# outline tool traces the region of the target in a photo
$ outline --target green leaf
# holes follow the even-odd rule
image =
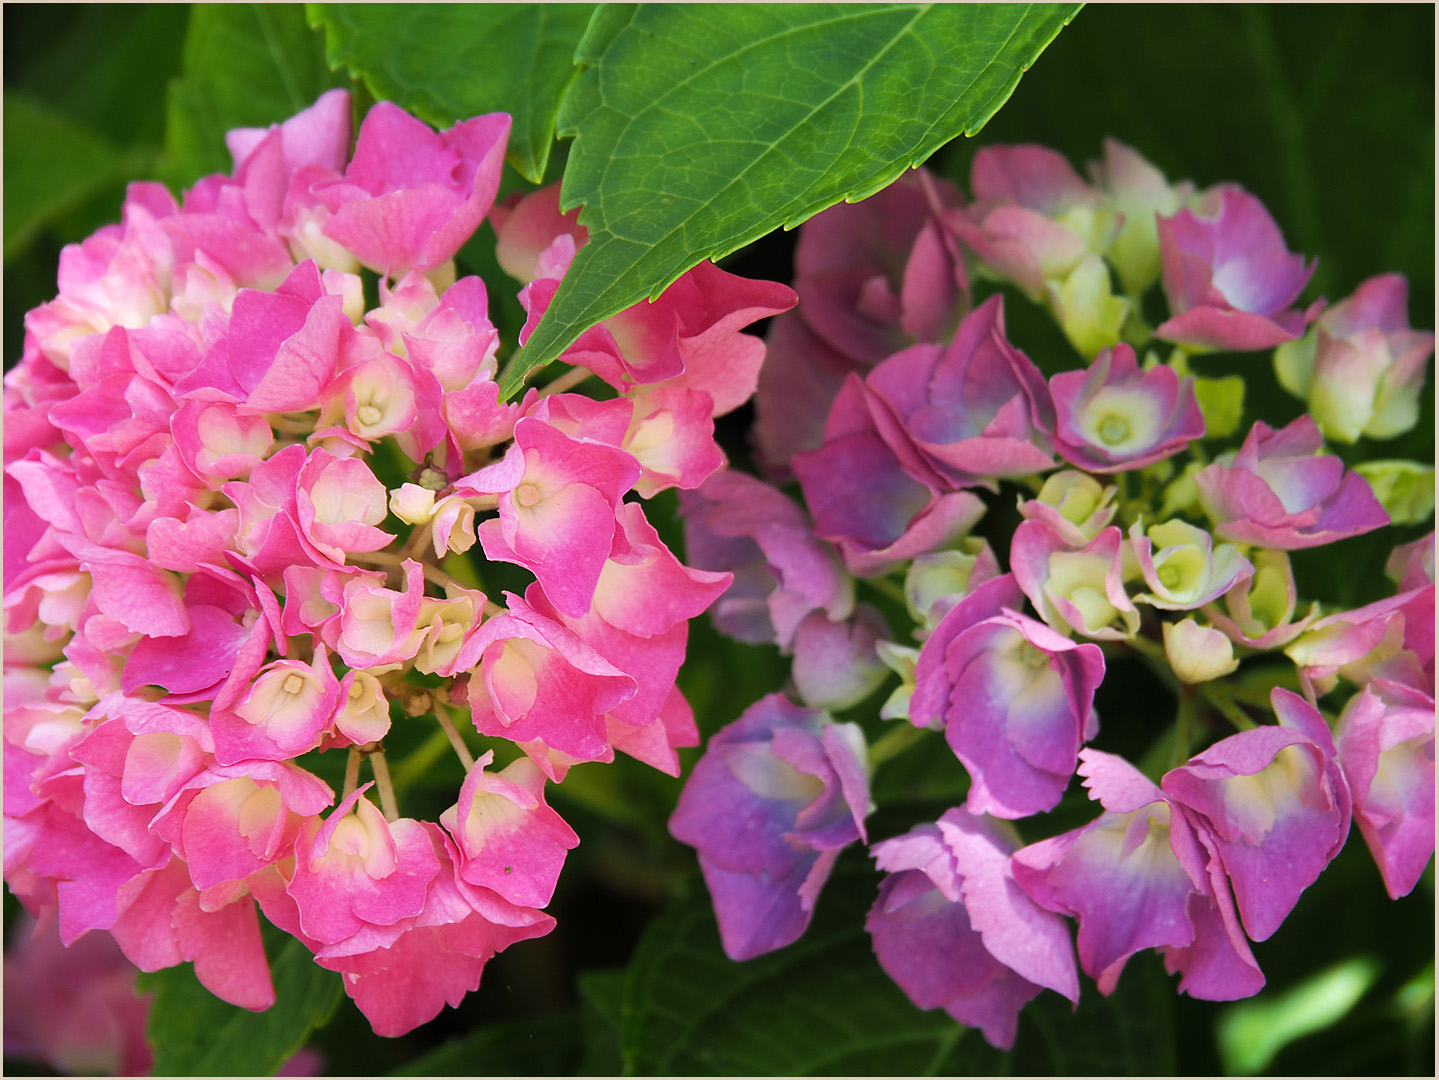
[[[1099,994],[1095,985],[1084,978],[1079,1010],[1071,1012],[1069,1002],[1051,993],[1042,993],[1021,1012],[1018,1035],[1005,1072],[1015,1075],[1091,1076],[1095,1075],[1160,1076],[1176,1074],[1175,1036],[1173,1016],[1176,983],[1165,974],[1162,960],[1152,950],[1130,958],[1114,993],[1107,998]]]
[[[484,1024],[468,1035],[450,1040],[392,1072],[392,1076],[560,1076],[572,1074],[582,1049],[582,1034],[579,1009],[569,1009],[558,1013],[531,1019]]]
[[[917,1010],[875,962],[862,922],[878,879],[852,875],[830,882],[814,924],[797,944],[741,964],[729,960],[722,952],[707,893],[701,887],[678,899],[646,930],[631,965],[625,993],[621,1038],[626,1075],[694,1075],[935,1074],[931,1066],[962,1038],[974,1038],[942,1012],[927,1013]]]
[[[266,935],[267,939],[285,941],[277,951],[272,944],[268,949],[277,1002],[268,1010],[256,1013],[228,1004],[213,996],[195,978],[192,964],[184,964],[140,977],[140,990],[155,993],[146,1028],[155,1056],[155,1075],[271,1075],[306,1042],[313,1029],[326,1023],[343,994],[340,976],[317,965],[312,954],[297,940],[277,933]]]
[[[620,1041],[626,973],[623,968],[608,968],[583,972],[575,979],[581,1001],[582,1023],[584,1039],[584,1054],[577,1070],[578,1075],[618,1075],[622,1067]]]
[[[297,4],[195,4],[184,48],[181,78],[171,84],[167,106],[165,179],[181,187],[210,172],[227,172],[232,165],[224,143],[224,132],[239,126],[264,126],[282,121],[314,103],[320,94],[339,83],[325,65],[322,38],[307,25],[303,8]]]
[[[604,6],[581,42],[575,58],[587,66],[564,99],[559,134],[575,136],[562,194],[562,207],[585,206],[580,218],[591,236],[568,271],[546,316],[502,379],[501,395],[513,395],[529,371],[555,357],[582,329],[662,290],[702,259],[722,257],[779,226],[793,227],[829,205],[870,195],[961,133],[976,133],[1004,102],[1025,70],[1078,9],[1073,5],[870,4],[692,5]]]
[[[1324,970],[1281,994],[1267,994],[1230,1006],[1222,1015],[1217,1028],[1218,1045],[1228,1075],[1253,1075],[1263,1072],[1278,1053],[1291,1042],[1329,1027],[1347,1014],[1364,995],[1380,974],[1380,965],[1370,958],[1356,958]]]
[[[813,924],[796,944],[740,964],[727,959],[722,952],[708,896],[701,886],[678,898],[646,930],[630,966],[622,1014],[621,1040],[626,1074],[834,1075],[1173,1074],[1172,991],[1156,956],[1135,957],[1112,997],[1102,998],[1089,983],[1079,1011],[1073,1014],[1069,1002],[1047,990],[1024,1008],[1014,1052],[1001,1054],[941,1010],[919,1011],[879,967],[863,924],[881,880],[857,849],[845,854],[821,897]]]
[[[3,257],[7,261],[21,253],[41,229],[79,206],[116,181],[145,172],[151,156],[144,152],[123,152],[101,135],[22,95],[6,90],[3,96],[3,119],[7,151],[4,180]]]
[[[327,58],[332,67],[345,66],[354,78],[363,79],[377,99],[391,100],[440,128],[482,113],[509,112],[513,120],[507,158],[532,183],[542,182],[554,138],[561,97],[575,77],[574,52],[595,7],[589,4],[485,4],[481,5],[309,4],[311,21],[326,28]]]

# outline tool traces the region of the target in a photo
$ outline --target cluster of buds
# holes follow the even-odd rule
[[[1290,252],[1264,206],[1240,187],[1172,184],[1135,152],[1110,140],[1089,184],[1056,152],[1031,146],[985,148],[973,158],[972,202],[921,169],[863,204],[833,207],[804,226],[796,254],[798,309],[775,320],[757,402],[756,455],[775,483],[797,482],[801,502],[758,478],[723,471],[681,499],[691,560],[736,577],[713,611],[719,628],[747,642],[772,642],[793,659],[788,693],[763,698],[712,740],[684,790],[670,830],[698,851],[728,955],[742,960],[798,939],[841,847],[866,836],[870,769],[940,732],[964,772],[964,804],[870,849],[885,877],[867,923],[879,962],[920,1008],[942,1008],[1001,1048],[1013,1045],[1020,1008],[1044,987],[1078,1001],[1080,969],[1110,994],[1129,956],[1154,948],[1189,995],[1223,1001],[1254,994],[1265,982],[1249,944],[1272,936],[1357,825],[1393,898],[1412,890],[1434,851],[1434,536],[1396,548],[1388,569],[1398,592],[1356,610],[1301,609],[1289,553],[1429,516],[1433,494],[1400,505],[1374,474],[1323,452],[1323,438],[1392,437],[1412,427],[1434,335],[1408,328],[1402,277],[1374,277],[1340,305],[1294,306],[1314,267]],[[1109,664],[1124,657],[1144,662],[1176,695],[1174,723],[1141,766],[1104,750],[1095,700]],[[1234,449],[1213,446],[1239,429],[1232,385],[1191,373],[1191,355],[1275,349],[1279,377],[1311,410],[1278,431],[1258,420]],[[1087,366],[1046,376],[1006,335],[1001,293],[974,305],[970,283],[986,278],[1011,285],[1049,309]],[[1087,826],[1045,839],[1040,815],[1057,807],[1077,775],[1104,812]],[[878,711],[893,726],[870,748],[860,724],[830,715],[870,700],[895,673],[900,680]],[[1010,535],[979,532],[988,508],[1017,490],[1020,522]],[[1139,318],[1141,296],[1160,282],[1169,316],[1153,329]],[[1174,347],[1166,363],[1147,346],[1158,339]],[[880,607],[908,623],[897,635]],[[1077,960],[1066,919],[1077,920]]]
[[[546,908],[575,834],[545,799],[574,763],[612,761],[617,750],[678,776],[677,748],[699,742],[692,714],[675,685],[691,619],[725,592],[732,575],[683,566],[628,496],[696,486],[724,465],[712,419],[751,396],[766,346],[741,328],[795,303],[784,285],[744,281],[707,265],[587,334],[564,356],[573,369],[512,403],[497,395],[498,337],[479,278],[456,278],[453,256],[488,216],[534,324],[585,235],[550,189],[495,208],[510,117],[495,113],[437,133],[387,102],[368,111],[352,148],[350,97],[336,90],[279,127],[230,132],[234,174],[204,177],[177,202],[161,184],[131,184],[121,221],[62,253],[58,297],[27,315],[24,358],[5,380],[4,664],[5,880],[29,910],[56,920],[64,943],[102,931],[145,972],[193,960],[199,981],[224,1000],[259,1011],[275,1001],[256,911],[309,947],[383,1035],[404,1033],[474,990],[490,955],[554,927]],[[432,822],[401,815],[406,788],[450,747],[466,770],[451,807]],[[523,595],[483,589],[499,562],[533,575]],[[610,385],[600,401],[571,391],[592,375]],[[386,759],[396,738],[412,755]]]

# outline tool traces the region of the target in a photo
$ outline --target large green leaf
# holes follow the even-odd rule
[[[500,4],[464,5],[422,4],[309,4],[310,18],[325,28],[329,64],[346,66],[353,77],[362,78],[377,98],[391,100],[440,128],[485,112],[510,112],[513,122],[508,151],[511,164],[532,183],[541,183],[552,145],[561,98],[576,73],[572,57],[595,7],[588,4]]]
[[[312,1029],[327,1022],[343,993],[340,976],[317,965],[311,953],[299,941],[277,934],[266,934],[271,941],[283,939],[283,946],[269,948],[276,1002],[268,1011],[256,1013],[230,1005],[211,995],[196,979],[190,963],[141,976],[141,989],[155,992],[148,1020],[148,1033],[155,1056],[155,1075],[271,1075],[306,1042]]]
[[[630,966],[620,1023],[626,1074],[797,1075],[1165,1074],[1174,1072],[1169,1011],[1172,992],[1155,957],[1137,958],[1113,997],[1103,998],[1087,983],[1082,1008],[1073,1014],[1067,1001],[1048,991],[1025,1007],[1014,1052],[1001,1054],[941,1011],[918,1011],[878,965],[863,924],[880,880],[856,850],[845,857],[822,895],[813,925],[796,944],[743,963],[731,962],[722,952],[707,893],[701,885],[679,898],[647,929]]]
[[[502,394],[513,394],[528,371],[552,358],[587,326],[657,293],[702,259],[722,257],[779,226],[792,227],[838,200],[871,194],[960,134],[976,132],[1003,103],[1024,71],[1078,9],[1072,5],[658,5],[608,5],[596,16],[575,57],[586,66],[562,105],[559,134],[576,136],[563,187],[563,207],[585,206],[580,219],[591,232],[535,334],[520,352],[502,384]]]
[[[207,172],[228,171],[231,165],[224,143],[224,132],[238,126],[264,126],[281,121],[312,104],[321,93],[338,83],[325,65],[322,36],[310,30],[300,4],[196,4],[184,47],[181,78],[171,84],[168,102],[165,177],[176,185],[187,185]]]
[[[6,151],[3,255],[7,261],[22,251],[40,229],[79,206],[117,180],[142,173],[149,165],[150,155],[143,151],[121,151],[103,136],[26,97],[6,90],[2,101]]]

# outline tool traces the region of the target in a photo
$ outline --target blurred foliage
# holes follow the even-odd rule
[[[346,998],[313,1040],[333,1074],[611,1074],[621,1069],[893,1072],[901,1059],[876,1052],[865,1035],[882,1018],[908,1048],[903,1064],[918,1071],[1432,1074],[1434,1067],[1434,866],[1408,898],[1392,903],[1357,832],[1274,937],[1253,948],[1270,982],[1261,997],[1228,1006],[1176,997],[1155,956],[1136,957],[1113,999],[1101,999],[1090,982],[1077,1017],[1049,993],[1024,1012],[1016,1051],[1005,1059],[940,1015],[905,1011],[869,954],[859,923],[879,878],[858,850],[848,852],[805,940],[743,966],[724,961],[689,850],[670,840],[663,826],[681,783],[622,757],[613,767],[581,767],[553,798],[581,836],[550,907],[559,929],[494,958],[479,991],[409,1037],[380,1040]],[[1293,249],[1320,256],[1308,295],[1341,299],[1365,278],[1391,269],[1409,276],[1412,325],[1434,326],[1434,9],[1429,6],[1119,6],[1089,7],[1050,45],[979,138],[949,144],[929,164],[965,185],[974,150],[996,142],[1043,142],[1081,163],[1099,156],[1105,135],[1129,143],[1174,178],[1239,182],[1266,202]],[[321,64],[325,44],[297,6],[8,5],[5,10],[6,172],[4,342],[7,368],[20,357],[24,311],[53,296],[59,249],[117,217],[126,179],[163,178],[175,184],[229,164],[219,137],[228,125],[277,122],[341,79]],[[679,679],[706,737],[786,680],[787,663],[775,649],[737,645],[700,618],[691,627],[689,660]],[[868,821],[872,841],[896,834],[962,798],[965,777],[950,755],[917,750],[883,765],[874,780],[882,810]],[[1415,524],[1295,556],[1302,591],[1333,605],[1356,605],[1382,594],[1382,565],[1393,545],[1427,531]],[[1137,759],[1169,721],[1167,696],[1138,664],[1116,665],[1096,701],[1105,724],[1099,745]],[[1246,377],[1243,428],[1260,416],[1278,425],[1300,414],[1260,356],[1205,356],[1192,361],[1198,375]],[[1012,336],[1041,366],[1053,371],[1078,362],[1050,318],[1011,292],[1007,312]],[[485,226],[460,255],[461,268],[485,275],[496,322],[511,343],[524,317],[493,257],[493,232]],[[1433,461],[1433,395],[1426,392],[1420,424],[1403,438],[1337,449],[1345,457]],[[725,261],[735,273],[788,281],[794,234],[773,233]],[[412,813],[434,816],[452,801],[460,773],[448,755],[405,793]],[[1053,834],[1093,814],[1077,788],[1056,811],[1025,826]],[[747,407],[723,419],[717,436],[735,463],[746,465]],[[683,539],[670,494],[651,504],[657,529],[679,551]],[[195,1005],[218,1041],[234,1019],[209,999]],[[159,981],[179,1000],[201,994],[187,968]],[[881,693],[849,714],[876,736]],[[396,733],[397,749],[420,745],[429,731],[416,721]],[[996,503],[984,529],[1012,529],[1012,508]],[[569,149],[559,143],[548,158],[547,179],[559,178]],[[527,187],[508,166],[501,193]],[[680,1024],[658,1011],[689,1000]],[[836,1056],[815,1056],[827,1032]],[[498,571],[486,589],[516,584]]]
[[[175,188],[188,186],[204,174],[228,171],[232,163],[223,137],[230,128],[268,125],[308,107],[324,91],[345,82],[328,69],[321,41],[312,33],[298,4],[201,4],[194,7],[183,50],[180,77],[168,83],[165,154],[159,176]]]

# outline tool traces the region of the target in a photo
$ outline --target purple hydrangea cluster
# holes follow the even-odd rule
[[[275,999],[256,911],[311,949],[382,1035],[405,1033],[477,987],[487,959],[514,942],[547,934],[556,921],[545,910],[576,835],[546,801],[574,763],[612,761],[619,750],[672,775],[699,732],[674,679],[686,652],[688,621],[726,592],[733,575],[683,566],[629,496],[696,487],[723,466],[713,420],[752,395],[766,344],[742,328],[794,305],[790,289],[700,265],[662,294],[591,329],[563,356],[573,369],[511,403],[497,395],[499,339],[480,278],[456,278],[454,255],[488,216],[498,230],[500,264],[521,280],[532,329],[585,235],[550,189],[494,207],[511,119],[483,115],[438,133],[387,102],[369,110],[352,145],[350,96],[336,90],[280,126],[229,133],[234,173],[204,177],[177,200],[159,183],[131,184],[121,220],[62,252],[57,298],[28,313],[23,357],[4,385],[4,876],[11,890],[68,944],[99,931],[145,972],[193,961],[199,981],[227,1002],[261,1011]],[[402,815],[405,788],[452,747],[467,776],[436,822]],[[523,595],[487,593],[482,581],[501,562],[533,575]],[[415,752],[391,763],[385,743],[400,728]],[[571,391],[593,375],[609,385],[593,397]],[[816,844],[839,848],[839,834],[818,828]]]
[[[1303,605],[1288,554],[1388,526],[1384,484],[1324,452],[1324,438],[1390,437],[1412,428],[1434,336],[1408,327],[1402,277],[1373,277],[1341,304],[1297,304],[1315,265],[1290,252],[1267,209],[1239,186],[1172,183],[1133,150],[1109,140],[1086,181],[1062,156],[1040,146],[992,146],[974,155],[970,199],[919,169],[863,204],[834,206],[803,226],[796,254],[798,309],[774,319],[757,401],[756,457],[775,483],[724,470],[681,498],[691,559],[736,578],[712,610],[718,627],[745,641],[774,643],[793,660],[788,692],[765,697],[712,739],[686,785],[670,830],[698,850],[727,953],[739,960],[788,944],[803,934],[839,846],[865,841],[869,770],[940,732],[968,779],[964,804],[870,848],[884,879],[867,922],[879,963],[920,1008],[942,1008],[1001,1048],[1013,1045],[1020,1008],[1045,987],[1077,1001],[1081,969],[1108,995],[1132,954],[1157,949],[1182,992],[1213,1001],[1251,996],[1265,984],[1249,944],[1272,936],[1357,825],[1393,898],[1412,890],[1434,852],[1434,536],[1396,548],[1388,569],[1398,591],[1355,611]],[[1141,767],[1093,745],[1101,730],[1094,700],[1113,659],[1143,660],[1177,697],[1175,723]],[[1280,380],[1309,410],[1279,430],[1257,420],[1235,448],[1232,383],[1193,374],[1192,357],[1271,350]],[[1086,364],[1048,377],[1007,335],[1001,290],[976,304],[973,283],[1005,283],[1048,309]],[[1036,840],[1076,775],[1103,812],[1087,826]],[[832,719],[876,692],[894,672],[900,678],[878,715],[896,726],[868,748],[860,724]],[[1020,492],[1013,534],[982,533],[987,507]],[[898,631],[864,598],[902,597],[909,624]],[[1169,315],[1152,328],[1141,318],[1141,297],[1159,284]]]

